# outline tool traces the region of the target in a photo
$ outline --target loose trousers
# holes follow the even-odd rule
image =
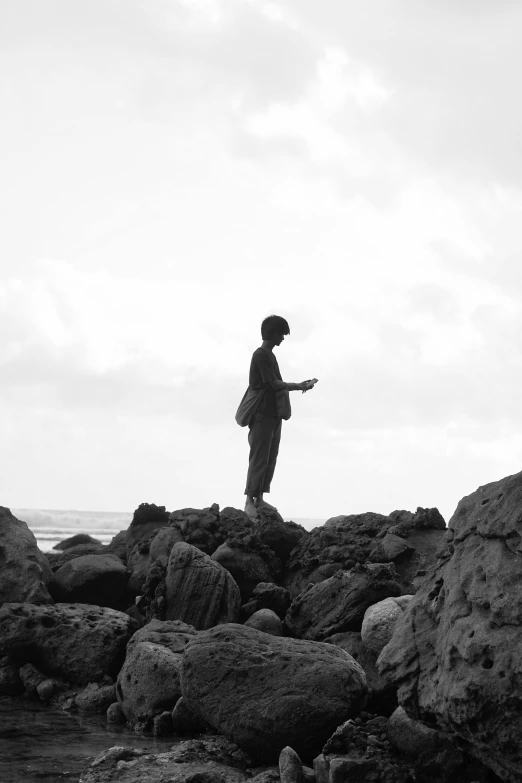
[[[248,440],[250,447],[249,463],[245,494],[257,497],[261,494],[270,492],[270,486],[274,473],[278,454],[281,435],[282,419],[257,413],[249,427]]]

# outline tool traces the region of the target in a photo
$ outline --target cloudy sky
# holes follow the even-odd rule
[[[292,334],[276,352],[285,381],[320,378],[314,392],[292,394],[293,416],[284,426],[280,458],[270,498],[286,516],[326,518],[335,514],[437,505],[447,520],[461,497],[522,467],[522,231],[522,105],[520,101],[522,6],[512,0],[5,0],[0,3],[0,148],[2,229],[0,239],[0,504],[17,507],[128,511],[145,501],[176,508],[212,504],[242,506],[247,460],[247,434],[233,418],[247,383],[250,354],[260,343],[259,322],[273,311],[289,319]]]

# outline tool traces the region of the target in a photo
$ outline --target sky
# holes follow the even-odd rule
[[[288,318],[291,334],[275,352],[285,381],[319,378],[316,388],[308,394],[292,393],[293,417],[286,423],[270,499],[285,517],[327,518],[335,515],[437,506],[447,521],[462,496],[521,469],[522,295],[522,105],[520,101],[522,6],[514,0],[125,0],[5,0],[0,3],[0,214],[0,504],[9,507],[130,511],[144,501],[168,507],[243,506],[248,453],[247,434],[233,418],[248,383],[250,356],[260,343],[260,322],[272,312]]]

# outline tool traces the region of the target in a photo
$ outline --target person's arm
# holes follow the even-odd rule
[[[290,391],[304,391],[308,389],[307,381],[296,383],[285,382],[277,377],[269,357],[262,354],[258,354],[257,359],[259,372],[264,385],[268,385],[276,392],[283,390]]]

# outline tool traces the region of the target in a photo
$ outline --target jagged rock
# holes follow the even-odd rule
[[[300,525],[291,521],[286,522],[277,511],[261,507],[258,510],[259,519],[256,529],[257,534],[263,543],[269,547],[281,561],[285,565],[293,549],[305,538],[310,534]]]
[[[84,690],[75,697],[74,701],[74,705],[79,712],[85,714],[106,714],[111,704],[115,702],[116,696],[116,688],[115,684],[101,685],[97,683],[90,683]]]
[[[211,555],[222,541],[219,508],[218,503],[203,509],[186,508],[174,511],[170,514],[168,523],[171,528],[177,531],[183,540],[201,550],[206,554]]]
[[[259,552],[238,547],[229,542],[220,545],[212,555],[212,560],[218,563],[230,573],[239,587],[241,598],[244,602],[250,598],[255,587],[261,582],[269,582],[274,580],[274,574],[267,562]]]
[[[64,551],[73,547],[80,545],[85,545],[85,544],[101,546],[101,542],[88,534],[80,533],[72,536],[60,542],[53,547],[54,550]]]
[[[38,604],[50,604],[54,603],[49,591],[53,577],[51,568],[48,561],[38,548],[36,540],[26,523],[13,516],[8,508],[0,507],[0,604],[12,602],[20,603],[27,602]]]
[[[157,506],[153,504],[143,503],[135,510],[132,521],[126,532],[125,544],[126,548],[126,560],[130,573],[128,588],[135,595],[141,594],[143,585],[151,562],[149,552],[150,541],[158,529],[168,525],[169,515],[164,506]]]
[[[261,609],[254,613],[245,623],[246,626],[275,636],[282,636],[282,623],[280,619],[272,610],[266,609]]]
[[[400,596],[387,598],[377,603],[370,606],[365,612],[361,629],[361,638],[366,647],[378,656],[385,645],[390,641],[396,624],[400,616],[407,608],[413,596],[409,595]]]
[[[366,709],[371,712],[386,716],[391,715],[397,706],[397,687],[380,675],[376,665],[377,656],[364,645],[359,632],[343,632],[324,639],[325,643],[336,645],[352,656],[363,669],[367,678],[368,692]]]
[[[186,647],[182,667],[182,694],[189,708],[213,728],[239,744],[241,748],[253,757],[269,761],[276,758],[284,746],[291,745],[302,758],[312,758],[339,723],[358,712],[366,694],[365,674],[357,663],[341,650],[333,646],[273,636],[240,625],[228,624],[198,634]]]
[[[152,718],[166,710],[172,711],[181,694],[180,679],[181,655],[162,645],[144,641],[134,644],[128,652],[123,666],[118,676],[116,690],[117,699],[127,720],[133,724],[138,723],[148,725]]]
[[[222,623],[233,622],[238,618],[241,600],[238,586],[228,571],[198,549],[188,543],[176,543],[172,549],[169,559],[166,580],[166,619],[172,620],[179,619],[199,630],[209,628]]]
[[[9,603],[0,607],[0,656],[10,655],[20,663],[33,662],[46,676],[55,676],[72,683],[82,685],[101,680],[105,674],[115,677],[123,662],[127,642],[138,625],[125,614],[108,608],[81,604],[36,605],[32,604]]]
[[[302,593],[292,602],[284,621],[285,633],[302,639],[321,640],[336,633],[351,630],[360,630],[365,611],[369,606],[386,597],[400,594],[401,590],[395,579],[396,573],[393,564],[369,564],[355,566],[349,571],[339,571],[331,578],[311,587]]]
[[[101,554],[105,551],[103,546],[99,544],[89,544],[87,543],[74,546],[62,552],[46,552],[45,555],[50,565],[53,572],[55,572],[62,566],[78,557],[94,554]]]
[[[436,724],[447,733],[468,742],[470,751],[503,780],[518,781],[522,778],[522,757],[520,753],[520,738],[522,731],[522,659],[520,655],[520,643],[522,631],[522,582],[520,576],[522,545],[522,472],[482,487],[461,500],[450,522],[441,548],[439,566],[428,574],[407,611],[399,619],[392,638],[378,659],[379,671],[399,686],[399,701],[410,717]]]
[[[127,587],[129,572],[118,557],[111,554],[93,554],[79,557],[72,560],[62,566],[55,572],[52,593],[56,601],[67,603],[84,603],[123,609],[126,603]]]
[[[442,741],[441,733],[418,721],[412,720],[406,713],[403,708],[399,706],[389,718],[387,726],[387,735],[389,740],[395,748],[403,752],[416,757],[427,750],[431,750],[439,746]]]

